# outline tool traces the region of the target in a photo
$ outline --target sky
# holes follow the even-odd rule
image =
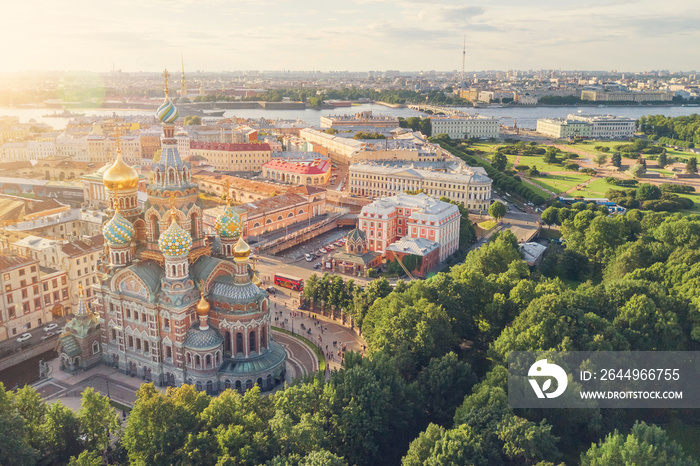
[[[0,72],[51,70],[109,71],[114,67],[126,71],[154,71],[180,68],[180,57],[183,53],[187,71],[280,70],[362,71],[395,69],[403,71],[437,70],[444,71],[461,70],[463,42],[466,35],[466,70],[550,69],[640,71],[658,69],[681,71],[700,69],[700,3],[696,0],[471,0],[323,0],[60,0],[4,0],[0,22]]]

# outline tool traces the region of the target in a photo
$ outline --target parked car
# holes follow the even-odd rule
[[[326,246],[327,251],[328,250],[334,250],[335,248],[335,247],[332,243]]]
[[[41,339],[41,340],[45,340],[49,338],[54,335],[54,332],[48,332],[42,336]]]
[[[276,290],[275,287],[272,286],[268,286],[266,289],[266,290],[269,294],[274,295],[276,294]]]
[[[316,269],[317,269],[322,267],[321,263],[317,263],[315,264],[314,264],[313,268]]]
[[[58,328],[58,324],[54,323],[52,323],[43,328],[44,332],[48,332],[54,330]]]
[[[32,335],[29,333],[25,333],[21,335],[17,339],[17,341],[21,343],[31,339]]]
[[[313,256],[311,254],[307,253],[305,255],[305,259],[308,263],[309,262],[313,261]]]
[[[329,252],[326,248],[320,248],[319,251],[323,254],[325,254]]]

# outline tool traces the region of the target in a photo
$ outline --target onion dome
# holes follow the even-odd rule
[[[201,297],[199,302],[198,303],[196,308],[197,312],[197,315],[202,317],[207,316],[210,310],[210,305],[208,301],[204,298],[204,294],[202,293],[201,292]]]
[[[249,245],[245,242],[241,236],[235,246],[233,252],[233,257],[236,262],[242,262],[247,261],[251,251]]]
[[[215,228],[219,236],[223,238],[236,238],[240,236],[241,230],[241,219],[230,204],[228,204],[222,215],[215,220]]]
[[[116,191],[134,188],[138,185],[139,177],[137,171],[125,163],[122,158],[120,150],[118,152],[117,159],[103,174],[103,182],[106,188],[111,191]]]
[[[160,107],[156,111],[156,117],[163,123],[170,124],[175,122],[179,115],[177,108],[174,105],[166,93],[166,98]]]
[[[192,246],[192,239],[189,233],[182,229],[176,221],[174,211],[173,213],[171,224],[167,230],[161,234],[158,240],[159,247],[164,256],[168,257],[181,256],[188,254]]]
[[[117,207],[115,210],[114,216],[104,225],[103,230],[104,237],[110,246],[121,246],[128,245],[132,240],[135,234],[135,230],[132,224],[125,218],[121,215]]]

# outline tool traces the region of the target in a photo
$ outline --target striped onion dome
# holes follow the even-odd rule
[[[135,230],[132,224],[120,214],[119,210],[117,208],[114,215],[103,227],[103,233],[106,240],[111,246],[123,246],[130,243],[135,234]]]
[[[163,123],[169,124],[175,122],[179,115],[177,109],[172,102],[167,95],[162,105],[157,109],[156,113],[156,117]]]
[[[215,220],[215,228],[220,237],[225,238],[236,238],[240,236],[241,230],[241,220],[239,216],[235,211],[230,204],[228,204],[222,215]]]
[[[161,234],[158,240],[158,244],[161,251],[165,257],[183,256],[188,254],[192,246],[193,242],[189,233],[181,228],[173,216],[171,224],[167,230]]]

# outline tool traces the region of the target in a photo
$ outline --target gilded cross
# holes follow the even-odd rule
[[[164,77],[165,83],[165,93],[167,97],[169,94],[168,83],[168,79],[170,76],[166,68],[163,73],[162,76]]]

